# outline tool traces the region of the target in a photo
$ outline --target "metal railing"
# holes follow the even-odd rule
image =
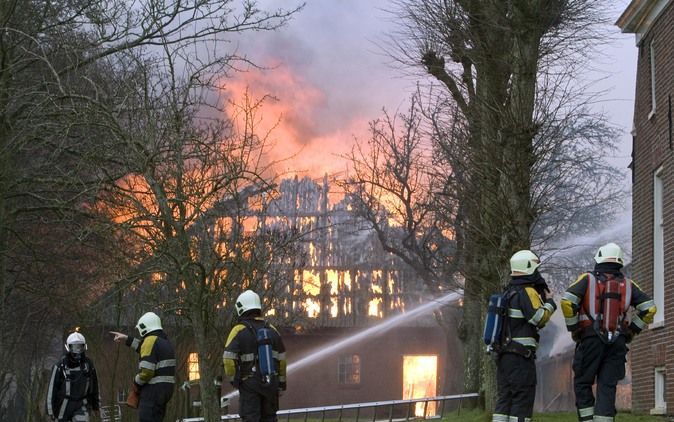
[[[112,405],[110,406],[104,406],[100,407],[100,415],[102,422],[120,422],[122,419],[121,409],[120,405]]]
[[[291,416],[303,416],[303,421],[307,421],[310,414],[318,414],[322,422],[326,420],[326,414],[335,413],[334,419],[340,421],[346,420],[351,421],[386,421],[420,419],[429,419],[442,418],[445,414],[447,402],[458,402],[457,409],[459,413],[464,399],[474,399],[479,397],[477,393],[409,399],[348,404],[318,407],[303,408],[280,410],[276,413],[279,420],[285,419],[290,422]],[[221,420],[226,421],[241,419],[238,414],[221,415]],[[418,403],[423,403],[423,416],[415,416],[414,406]],[[178,422],[204,422],[203,417],[179,419]],[[428,411],[431,403],[440,403],[438,413]],[[344,417],[345,411],[355,411],[355,416]],[[383,413],[378,414],[377,410],[383,408],[388,410],[385,418]],[[394,418],[396,409],[404,411],[404,416],[399,415]],[[362,411],[372,409],[371,414],[364,416]]]

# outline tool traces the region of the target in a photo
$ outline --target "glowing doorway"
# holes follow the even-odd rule
[[[403,355],[403,399],[410,399],[436,396],[437,374],[437,355]],[[425,403],[416,403],[415,408],[415,416],[421,417],[436,416],[436,402],[428,402],[426,409],[426,416],[424,412]]]

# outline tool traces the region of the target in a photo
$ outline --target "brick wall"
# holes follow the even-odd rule
[[[297,408],[374,401],[396,400],[402,398],[403,382],[403,369],[402,364],[404,355],[438,355],[437,394],[449,393],[456,394],[462,391],[462,359],[460,343],[455,337],[448,339],[442,329],[437,327],[399,327],[381,334],[376,334],[362,341],[344,348],[338,352],[329,354],[315,363],[288,373],[288,390],[281,399],[281,408]],[[353,335],[353,330],[322,329],[313,333],[284,336],[289,364],[295,362],[311,351],[319,351],[326,345]],[[360,383],[356,385],[341,385],[338,380],[338,364],[340,356],[356,354],[360,357]]]
[[[636,282],[651,295],[653,291],[653,180],[655,170],[662,166],[664,206],[665,294],[665,311],[665,325],[648,331],[638,337],[632,345],[632,397],[633,411],[647,412],[654,407],[654,367],[664,365],[668,374],[666,398],[670,408],[669,413],[674,413],[674,318],[672,311],[674,302],[674,164],[672,147],[670,143],[668,97],[674,97],[674,24],[674,2],[670,2],[639,45],[635,106],[635,118],[633,205],[633,275]],[[656,111],[651,117],[651,85],[649,47],[652,40],[655,48],[656,98]]]

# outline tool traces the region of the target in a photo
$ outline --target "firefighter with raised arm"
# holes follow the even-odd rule
[[[90,411],[98,412],[100,402],[97,376],[93,361],[85,355],[87,348],[85,337],[80,332],[73,332],[68,336],[65,344],[66,352],[60,360],[52,369],[46,401],[47,413],[51,420],[60,421],[78,421],[85,422],[90,420]]]
[[[546,296],[549,292],[548,286],[538,270],[540,263],[538,256],[529,250],[520,250],[510,258],[511,280],[504,294],[507,299],[508,316],[505,320],[503,338],[497,358],[497,378],[498,396],[491,422],[531,422],[535,398],[536,382],[536,368],[535,361],[539,338],[538,332],[549,320],[556,307],[554,301]]]
[[[279,407],[279,391],[286,389],[286,368],[285,347],[278,331],[263,319],[261,311],[261,302],[259,296],[251,290],[246,290],[238,296],[235,304],[238,320],[227,337],[223,356],[224,372],[234,387],[239,390],[240,415],[243,422],[277,422],[276,413]]]
[[[613,422],[616,412],[615,406],[616,386],[625,375],[625,365],[628,343],[653,320],[656,310],[655,302],[631,280],[625,278],[621,271],[623,264],[623,252],[617,244],[609,243],[598,248],[594,258],[595,264],[594,271],[581,274],[574,283],[569,286],[562,298],[561,305],[567,327],[576,343],[576,347],[573,362],[575,396],[579,421]],[[628,313],[630,307],[636,308],[636,314],[632,316]],[[591,388],[596,381],[596,400]]]
[[[139,318],[136,328],[140,335],[140,339],[128,336],[122,333],[114,331],[109,332],[114,336],[114,342],[123,342],[139,354],[139,360],[138,371],[133,380],[132,391],[127,401],[130,407],[138,407],[139,422],[160,422],[164,420],[167,405],[172,396],[175,383],[175,373],[176,363],[174,347],[163,330],[160,317],[152,312],[148,312]]]

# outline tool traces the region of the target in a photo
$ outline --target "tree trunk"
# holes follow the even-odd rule
[[[199,367],[200,379],[199,381],[201,406],[205,422],[218,422],[221,420],[220,399],[217,388],[215,384],[215,369],[217,366],[215,362],[219,362],[219,359],[214,359],[218,353],[212,353],[212,345],[208,337],[206,322],[199,316],[195,318],[193,330],[196,342],[197,350],[199,357]],[[201,315],[201,312],[195,312],[195,315]]]
[[[483,393],[481,386],[481,382],[482,356],[484,353],[479,333],[481,332],[481,317],[482,311],[478,296],[474,294],[477,286],[473,281],[467,279],[464,294],[463,312],[462,329],[461,330],[464,341],[464,393]]]

